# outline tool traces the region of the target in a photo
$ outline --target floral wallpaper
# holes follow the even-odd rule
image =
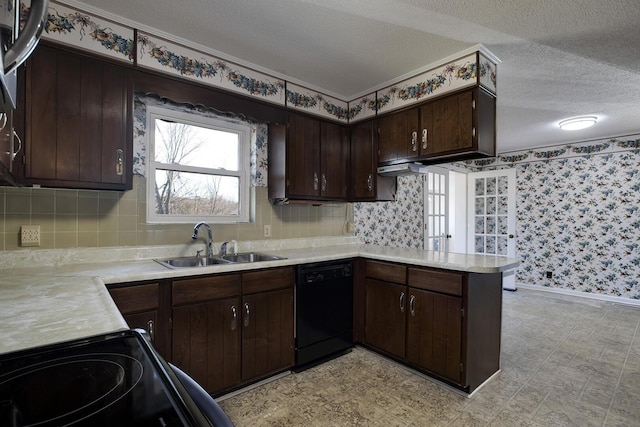
[[[134,100],[134,138],[133,161],[133,173],[144,177],[146,173],[147,140],[146,133],[147,122],[146,117],[147,106],[155,105],[179,111],[187,110],[208,117],[221,117],[230,122],[236,122],[249,123],[251,128],[250,155],[250,175],[251,185],[255,187],[266,187],[268,174],[267,145],[268,126],[264,123],[248,122],[232,115],[219,113],[215,110],[189,104],[178,104],[162,98],[151,96],[136,96]]]
[[[516,198],[516,256],[522,262],[516,271],[516,283],[548,287],[640,300],[640,135],[508,153],[493,158],[455,164],[471,171],[488,170],[502,168],[516,168],[517,191]],[[396,247],[423,248],[422,226],[423,210],[422,181],[417,177],[399,177],[397,201],[393,202],[363,203],[354,204],[355,235],[364,243]],[[546,278],[547,270],[554,274],[551,279]]]
[[[354,215],[355,235],[361,243],[386,246],[423,249],[423,188],[421,176],[410,176],[398,177],[398,185],[395,202],[380,202],[354,203]]]
[[[508,167],[516,167],[517,185],[516,251],[521,264],[516,271],[516,282],[640,300],[640,135],[631,137],[619,138],[503,154],[494,159],[480,162],[467,162],[468,166],[485,170]],[[547,270],[554,274],[551,279],[546,278]]]

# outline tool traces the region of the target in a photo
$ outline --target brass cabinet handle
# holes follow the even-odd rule
[[[415,299],[416,299],[414,295],[411,295],[410,298],[410,313],[413,318],[415,315]]]
[[[327,180],[326,175],[324,172],[322,175],[322,192],[325,192],[327,187]]]
[[[412,151],[417,151],[417,133],[418,132],[414,131],[412,133],[411,143],[412,147]]]
[[[116,152],[116,163],[115,167],[116,175],[121,176],[123,175],[124,171],[124,151],[121,149],[117,149]]]
[[[318,189],[318,185],[319,181],[318,178],[318,174],[315,172],[314,171],[313,178],[313,188],[316,192]]]
[[[373,188],[373,179],[372,174],[368,174],[367,181],[367,187],[369,192],[372,192]]]
[[[399,301],[400,307],[401,314],[405,312],[405,293],[403,292],[401,292]]]
[[[248,303],[245,303],[244,308],[245,314],[243,324],[246,328],[247,327],[249,326],[250,314],[250,308]]]
[[[427,149],[427,146],[428,132],[426,128],[425,127],[422,131],[422,147],[423,149]]]
[[[234,331],[237,329],[237,310],[235,306],[232,306],[231,309],[232,316],[231,325],[231,330]]]
[[[153,342],[155,337],[154,324],[153,320],[149,320],[147,323],[147,328],[151,341]]]

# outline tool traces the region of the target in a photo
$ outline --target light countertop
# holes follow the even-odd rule
[[[60,277],[50,276],[21,276],[1,277],[0,285],[0,353],[4,353],[111,332],[128,328],[100,278],[88,277]]]
[[[37,255],[29,254],[26,260],[9,261],[5,258],[0,281],[0,354],[37,346],[111,332],[128,328],[109,294],[104,284],[166,279],[170,278],[267,268],[357,257],[475,273],[493,273],[513,269],[519,264],[519,260],[501,257],[432,252],[428,251],[353,244],[333,244],[329,241],[327,246],[298,247],[287,250],[286,245],[270,248],[241,248],[241,251],[256,250],[288,258],[287,259],[247,264],[216,265],[204,267],[169,269],[148,258],[132,260],[117,259],[107,250],[98,251],[105,262],[97,262],[95,257],[88,262],[73,263],[69,255],[61,255],[56,252],[52,262],[50,253],[43,252],[42,262],[37,259]],[[150,251],[145,255],[161,258],[168,257],[166,251],[161,253]],[[126,252],[136,250],[129,248],[118,256],[127,256]]]

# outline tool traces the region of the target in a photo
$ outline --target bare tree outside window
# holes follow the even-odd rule
[[[244,152],[242,142],[243,132],[232,128],[199,126],[193,123],[157,116],[153,122],[154,130],[153,160],[150,164],[151,168],[149,197],[153,199],[154,210],[149,213],[157,218],[204,217],[237,218],[241,213],[241,198],[247,192],[242,190],[243,185],[247,186],[248,165],[243,167],[242,161],[249,161],[241,156]]]

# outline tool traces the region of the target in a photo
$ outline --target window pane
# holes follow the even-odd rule
[[[155,207],[157,214],[186,215],[239,215],[239,179],[234,177],[219,176],[157,169],[155,183],[156,188]]]
[[[155,160],[167,164],[177,164],[235,171],[239,170],[239,139],[238,134],[216,130],[184,123],[169,122],[161,119],[155,119]]]

